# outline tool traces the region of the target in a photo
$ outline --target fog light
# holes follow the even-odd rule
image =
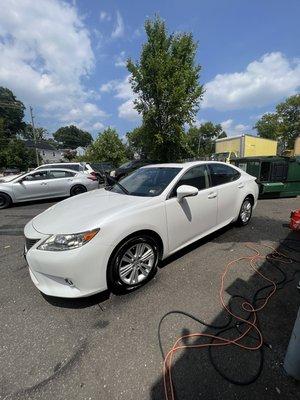
[[[73,282],[68,278],[65,278],[65,282],[70,286],[74,286]]]

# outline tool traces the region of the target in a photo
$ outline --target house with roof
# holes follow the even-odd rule
[[[42,141],[38,141],[37,140],[36,145],[33,140],[25,140],[24,142],[26,147],[34,150],[35,148],[36,147],[40,156],[42,160],[42,163],[46,164],[47,163],[52,163],[68,161],[64,158],[64,153],[65,149],[58,149],[46,141],[40,140]]]

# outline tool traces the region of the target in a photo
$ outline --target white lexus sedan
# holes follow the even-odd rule
[[[109,289],[113,291],[128,291],[145,283],[155,274],[158,262],[187,245],[235,221],[242,226],[248,224],[258,197],[258,186],[254,177],[233,166],[218,162],[193,162],[191,163],[158,164],[141,168],[110,187],[85,193],[58,203],[34,218],[26,225],[24,231],[26,240],[25,253],[31,278],[38,289],[47,295],[70,298],[88,296]]]

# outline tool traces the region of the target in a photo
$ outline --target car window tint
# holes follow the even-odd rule
[[[210,175],[211,175],[212,186],[216,186],[230,182],[234,181],[240,177],[240,173],[235,169],[229,166],[222,164],[209,164]]]
[[[48,171],[44,171],[42,170],[37,172],[36,172],[26,176],[24,180],[29,181],[34,181],[48,179]]]
[[[49,171],[49,179],[53,179],[64,178],[73,177],[75,174],[71,172],[67,171],[55,170],[56,169]]]
[[[170,197],[174,197],[178,194],[176,192],[178,187],[182,185],[189,185],[195,187],[199,190],[202,190],[209,187],[209,182],[208,173],[206,165],[199,165],[197,166],[192,168],[186,172],[176,184],[174,188]]]
[[[79,171],[80,170],[80,166],[77,164],[63,164],[65,165],[59,167],[69,169],[76,171]],[[81,169],[83,170],[83,166]]]

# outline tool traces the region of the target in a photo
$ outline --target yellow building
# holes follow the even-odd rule
[[[277,141],[272,140],[250,135],[243,135],[218,139],[215,142],[215,153],[212,158],[221,160],[229,162],[231,158],[240,157],[267,156],[273,156],[277,154]]]

